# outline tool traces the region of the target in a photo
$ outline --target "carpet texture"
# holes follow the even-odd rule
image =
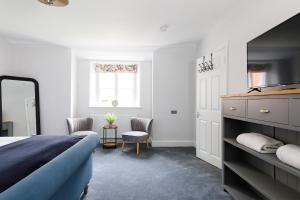
[[[137,157],[133,146],[129,146],[123,154],[120,148],[116,149],[97,149],[94,155],[93,172],[93,177],[90,183],[90,188],[85,200],[233,200],[228,194],[224,192],[221,186],[221,172],[222,171],[199,159],[194,157],[195,153],[195,148],[151,148],[148,150],[142,147],[141,156]]]

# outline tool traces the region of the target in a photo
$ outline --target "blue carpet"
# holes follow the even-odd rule
[[[89,194],[83,199],[88,200],[233,200],[228,194],[224,192],[221,186],[221,170],[199,159],[194,157],[195,153],[195,148],[151,148],[147,150],[143,148],[139,157],[136,156],[133,146],[126,147],[126,152],[122,153],[120,148],[116,149],[97,149],[94,155],[93,177],[90,183]]]

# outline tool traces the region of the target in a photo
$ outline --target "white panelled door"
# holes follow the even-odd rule
[[[197,61],[197,102],[196,135],[196,153],[199,158],[217,167],[221,168],[222,158],[221,159],[222,153],[222,145],[221,138],[222,134],[221,101],[220,96],[227,93],[227,51],[228,45],[226,44],[221,46],[213,52],[212,61],[213,59],[213,69],[202,73],[198,72],[199,66],[198,64],[203,62],[203,58],[199,58]],[[206,56],[207,63],[210,59],[210,56]]]

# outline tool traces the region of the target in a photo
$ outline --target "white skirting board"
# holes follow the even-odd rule
[[[153,140],[152,142],[152,146],[155,147],[195,147],[195,141],[191,140]]]

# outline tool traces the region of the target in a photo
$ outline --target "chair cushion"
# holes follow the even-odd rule
[[[148,133],[139,131],[131,131],[127,132],[121,133],[123,141],[136,142],[144,142],[148,137]]]
[[[81,136],[84,135],[82,136],[87,135],[95,135],[93,134],[97,135],[97,132],[91,131],[78,131],[71,134],[73,135],[77,135]]]
[[[140,131],[131,131],[127,132],[121,133],[122,137],[123,135],[126,136],[132,136],[136,137],[147,136],[148,134],[148,133]]]

